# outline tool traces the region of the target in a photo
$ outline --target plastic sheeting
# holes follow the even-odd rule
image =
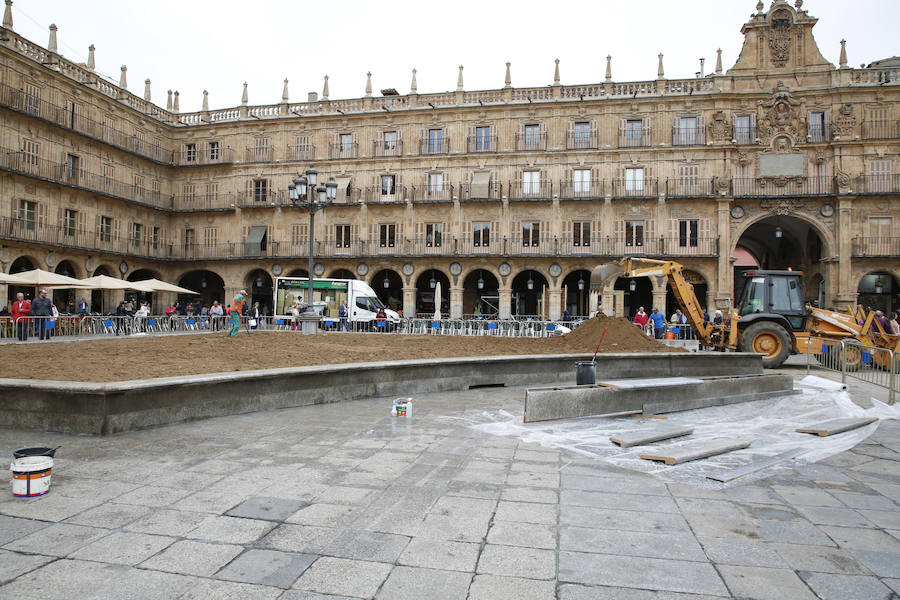
[[[589,418],[525,424],[520,417],[507,412],[483,413],[470,418],[473,428],[495,435],[518,437],[522,441],[565,450],[619,467],[660,476],[672,480],[715,489],[746,483],[788,468],[795,463],[789,461],[724,484],[708,480],[707,475],[738,467],[791,450],[806,448],[810,450],[796,460],[815,462],[854,447],[877,430],[878,422],[859,429],[824,438],[795,432],[796,427],[833,418],[875,416],[881,419],[900,419],[900,405],[889,406],[873,399],[873,408],[865,409],[854,404],[846,391],[801,385],[802,394],[771,399],[669,414],[666,420],[645,419],[631,417],[609,418]],[[748,449],[674,466],[639,459],[639,455],[688,444],[738,438],[754,440]],[[610,436],[665,427],[689,427],[694,427],[694,434],[680,440],[627,448],[621,448],[609,441]]]

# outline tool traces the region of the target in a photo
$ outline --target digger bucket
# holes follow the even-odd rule
[[[624,273],[623,267],[617,262],[611,262],[595,267],[592,271],[590,281],[590,288],[596,290],[602,290],[608,282],[614,279]]]

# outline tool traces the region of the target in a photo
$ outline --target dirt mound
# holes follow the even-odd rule
[[[304,336],[297,333],[256,331],[251,336],[242,332],[238,338],[229,338],[223,333],[120,339],[106,339],[75,342],[49,342],[0,345],[0,378],[13,378],[103,382],[273,368],[358,362],[499,355],[593,353],[604,327],[608,328],[600,352],[662,352],[675,351],[647,337],[625,319],[600,317],[589,320],[567,335],[551,338],[515,338],[424,335],[330,334]]]
[[[600,353],[633,352],[656,352],[673,350],[645,334],[631,322],[621,317],[612,317],[600,316],[588,320],[576,328],[570,333],[560,338],[547,340],[549,343],[560,342],[576,351],[588,350],[593,352],[603,336],[603,329],[607,330],[600,348]]]

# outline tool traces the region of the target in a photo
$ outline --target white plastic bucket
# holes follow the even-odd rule
[[[11,463],[12,478],[12,492],[15,497],[32,497],[44,495],[49,492],[53,462],[53,458],[46,456],[28,456],[16,459]]]

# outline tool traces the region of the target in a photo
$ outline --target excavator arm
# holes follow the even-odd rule
[[[688,321],[704,345],[713,345],[711,339],[714,326],[705,321],[703,312],[690,283],[686,281],[682,274],[683,266],[677,262],[633,257],[627,257],[616,262],[607,263],[592,269],[590,285],[592,290],[601,291],[611,281],[618,277],[642,277],[661,276],[666,277],[679,305],[686,316]]]

